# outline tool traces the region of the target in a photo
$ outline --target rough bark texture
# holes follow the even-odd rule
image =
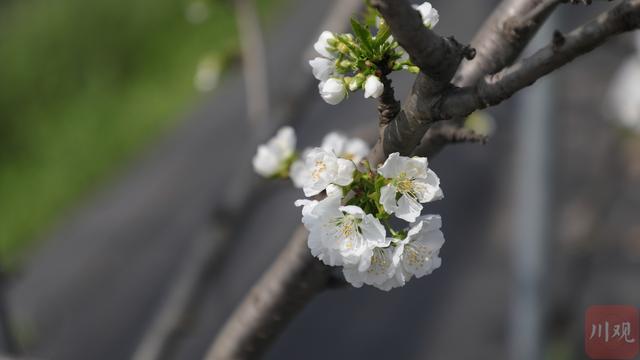
[[[401,110],[395,119],[381,128],[381,135],[369,157],[369,162],[374,165],[382,162],[389,153],[398,152],[408,156],[419,143],[423,135],[436,119],[432,110],[437,109],[440,97],[450,86],[450,82],[463,58],[471,58],[476,53],[472,49],[459,43],[453,38],[446,38],[438,35],[424,26],[418,12],[405,0],[377,0],[371,2],[380,12],[389,26],[394,37],[398,42],[408,53],[413,63],[420,67],[421,71],[414,84],[412,91],[405,100]]]

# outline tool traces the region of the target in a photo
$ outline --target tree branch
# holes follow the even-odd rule
[[[512,63],[518,57],[553,9],[548,7],[546,12],[538,12],[536,20],[527,22],[525,26],[520,27],[517,33],[510,31],[508,24],[516,22],[539,7],[546,0],[503,0],[481,27],[471,43],[476,50],[476,56],[472,62],[463,62],[453,81],[457,86],[468,86],[474,84],[484,75],[495,73]]]
[[[231,316],[232,321],[228,321],[223,328],[207,354],[206,359],[213,360],[246,359],[253,359],[259,357],[266,348],[288,323],[317,293],[322,291],[333,283],[331,269],[312,256],[307,245],[307,232],[301,225],[293,235],[292,239],[270,269],[266,272]]]
[[[412,156],[418,156],[430,158],[439,152],[444,147],[451,144],[470,143],[478,143],[485,144],[488,140],[488,136],[476,133],[472,130],[445,122],[442,122],[433,126],[425,136],[423,142],[413,151]]]
[[[556,32],[553,42],[530,57],[522,60],[496,74],[487,76],[475,86],[463,88],[452,92],[444,101],[442,108],[442,117],[465,116],[476,110],[495,105],[510,97],[519,90],[532,84],[538,79],[603,44],[608,38],[640,27],[640,0],[626,0],[608,11],[604,12],[595,19],[566,35]]]
[[[421,70],[410,93],[397,117],[386,125],[381,128],[380,136],[369,157],[369,162],[374,166],[382,162],[388,154],[396,151],[408,156],[419,143],[423,135],[436,119],[432,110],[437,108],[440,100],[440,95],[450,86],[450,82],[463,58],[472,58],[475,54],[474,50],[459,43],[452,37],[448,38],[442,37],[425,27],[418,12],[405,0],[375,0],[371,3],[381,13],[398,43],[407,51],[412,62],[418,66]]]

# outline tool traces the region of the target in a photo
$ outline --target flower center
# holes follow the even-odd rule
[[[357,218],[352,215],[348,215],[337,219],[336,224],[338,228],[338,232],[340,236],[344,238],[346,241],[345,247],[350,248],[354,245],[350,239],[356,234],[360,233],[359,225],[361,220]]]
[[[374,248],[373,255],[371,259],[371,264],[368,270],[367,269],[368,273],[376,275],[382,275],[386,272],[390,265],[389,261],[380,248]]]
[[[313,173],[312,174],[312,178],[315,180],[319,180],[319,179],[321,175],[326,169],[326,164],[321,160],[316,160],[316,161]]]
[[[414,184],[412,179],[408,177],[407,177],[406,173],[403,172],[399,174],[399,175],[396,179],[395,183],[397,188],[399,192],[407,194],[412,194],[414,191]]]
[[[344,153],[341,157],[347,160],[349,160],[353,161],[355,157],[355,154],[351,153]]]

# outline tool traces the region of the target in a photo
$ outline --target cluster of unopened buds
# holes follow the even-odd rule
[[[323,31],[313,48],[318,52],[319,56],[309,61],[314,76],[319,82],[319,91],[322,98],[331,105],[335,105],[343,101],[349,93],[363,89],[365,98],[377,98],[381,96],[384,90],[382,78],[392,71],[404,70],[414,73],[419,73],[419,68],[413,65],[405,52],[394,39],[387,24],[377,15],[373,24],[364,24],[354,19],[351,22],[353,34],[342,34]],[[421,15],[425,27],[433,28],[439,21],[439,15],[436,9],[427,1],[414,7]],[[371,28],[375,28],[376,32],[372,35]]]
[[[405,157],[395,153],[391,154],[381,166],[373,170],[365,159],[369,149],[366,143],[360,139],[347,137],[339,133],[329,133],[324,139],[320,147],[304,150],[301,155],[296,152],[296,137],[292,128],[284,127],[266,144],[260,146],[253,160],[254,169],[261,175],[270,178],[290,178],[295,186],[301,188],[307,198],[296,201],[296,206],[302,206],[302,222],[309,232],[308,245],[313,256],[330,266],[341,266],[346,281],[356,287],[368,284],[387,291],[405,284],[413,277],[419,278],[430,273],[441,265],[439,251],[445,241],[441,229],[441,218],[437,215],[420,216],[423,208],[422,204],[443,198],[439,178],[428,166],[426,157]],[[403,221],[410,224],[399,229],[393,227]]]

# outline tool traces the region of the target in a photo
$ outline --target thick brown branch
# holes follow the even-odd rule
[[[410,93],[397,117],[386,126],[381,128],[380,137],[369,157],[370,163],[375,166],[384,160],[388,154],[396,151],[408,156],[419,143],[423,135],[432,124],[439,119],[435,118],[432,110],[438,108],[442,93],[450,87],[450,82],[463,58],[471,58],[476,54],[472,49],[459,43],[455,39],[442,37],[425,27],[418,12],[405,0],[375,0],[371,2],[380,12],[389,26],[394,37],[409,54],[411,59],[421,70]]]
[[[530,57],[522,60],[496,74],[487,76],[476,86],[457,90],[445,99],[442,109],[444,116],[465,116],[478,109],[495,105],[508,98],[521,89],[532,84],[538,79],[573,60],[577,57],[591,51],[605,42],[608,38],[640,27],[640,0],[625,0],[617,6],[599,16],[595,19],[564,36],[556,33],[551,44],[540,50]]]
[[[517,58],[552,11],[555,5],[550,6],[550,0],[503,0],[484,23],[470,44],[476,49],[476,55],[473,61],[462,62],[453,82],[459,86],[465,86],[474,85],[483,75],[495,73],[513,62]],[[435,155],[445,147],[446,143],[441,142],[430,144],[429,142],[436,138],[430,137],[433,130],[429,129],[421,141],[419,147],[428,149],[429,156]],[[463,116],[447,121],[452,126],[461,127],[465,119]],[[522,18],[530,20],[522,22]],[[513,31],[514,27],[517,27],[517,31]]]
[[[554,7],[542,6],[547,0],[503,0],[486,21],[470,43],[476,50],[476,57],[471,62],[463,62],[454,80],[455,84],[459,86],[468,86],[474,84],[484,75],[495,73],[512,63],[520,54],[552,11]],[[517,33],[511,30],[509,24],[520,21],[517,19],[526,18],[531,12],[538,13],[535,17],[536,21],[528,21],[525,26],[520,26]],[[539,11],[544,8],[548,11]]]
[[[394,90],[391,84],[391,80],[385,75],[381,75],[380,78],[384,86],[384,90],[382,94],[378,99],[378,106],[379,122],[381,126],[385,125],[392,121],[396,117],[400,110],[400,102],[395,99]]]
[[[307,232],[301,225],[294,234],[290,242],[271,268],[266,272],[231,316],[232,321],[228,321],[217,337],[205,359],[214,360],[253,359],[260,357],[265,349],[282,330],[293,317],[319,292],[332,285],[332,274],[331,269],[312,256],[307,245]]]
[[[544,21],[547,17],[559,3],[563,2],[563,0],[542,0],[537,3],[537,5],[524,15],[520,17],[512,17],[504,23],[504,31],[513,33],[517,36],[528,33],[529,29],[538,28]]]
[[[372,5],[377,8],[384,18],[396,40],[408,53],[412,62],[421,69],[423,73],[428,74],[430,78],[437,82],[448,83],[456,71],[458,62],[466,55],[470,55],[468,48],[458,43],[455,39],[442,37],[425,27],[419,13],[405,0],[372,0]],[[449,63],[452,59],[456,64]]]

